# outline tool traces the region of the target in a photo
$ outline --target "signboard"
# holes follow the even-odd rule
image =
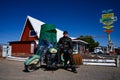
[[[102,19],[107,18],[109,18],[114,17],[114,13],[108,13],[106,14],[102,14]]]
[[[103,31],[109,34],[114,31],[112,30],[105,30]]]
[[[103,28],[108,29],[110,29],[114,27],[109,25],[108,26],[104,26]]]
[[[105,13],[107,14],[102,14],[102,19],[101,17],[100,22],[104,25],[108,26],[114,23],[114,21],[118,20],[117,19],[114,15],[114,13]]]

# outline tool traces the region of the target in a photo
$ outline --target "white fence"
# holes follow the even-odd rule
[[[120,65],[120,56],[107,56],[107,58],[103,59],[83,59],[83,64],[86,65],[96,65],[109,66],[114,66],[119,67]]]

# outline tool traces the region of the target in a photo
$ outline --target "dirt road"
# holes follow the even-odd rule
[[[43,69],[39,69],[33,72],[24,72],[24,66],[23,62],[14,61],[10,61],[5,59],[1,59],[0,57],[0,80],[120,80],[120,68],[114,67],[98,66],[88,66],[82,65],[78,68],[77,69],[78,73],[77,74],[73,73],[70,71],[65,70],[63,69],[59,69],[55,71],[44,71]]]

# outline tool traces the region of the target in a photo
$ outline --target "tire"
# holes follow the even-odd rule
[[[35,70],[37,69],[35,68],[37,68],[35,64],[33,64],[25,66],[26,71],[31,72]]]
[[[33,64],[27,65],[26,64],[25,69],[28,73],[29,72],[35,71],[37,69],[41,66],[39,61],[37,64]]]

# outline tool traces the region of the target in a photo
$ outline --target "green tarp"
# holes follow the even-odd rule
[[[43,40],[47,40],[49,42],[53,44],[56,44],[57,43],[57,39],[56,35],[57,33],[55,25],[49,24],[44,24],[41,26],[41,30],[39,40],[39,45],[42,44]]]

